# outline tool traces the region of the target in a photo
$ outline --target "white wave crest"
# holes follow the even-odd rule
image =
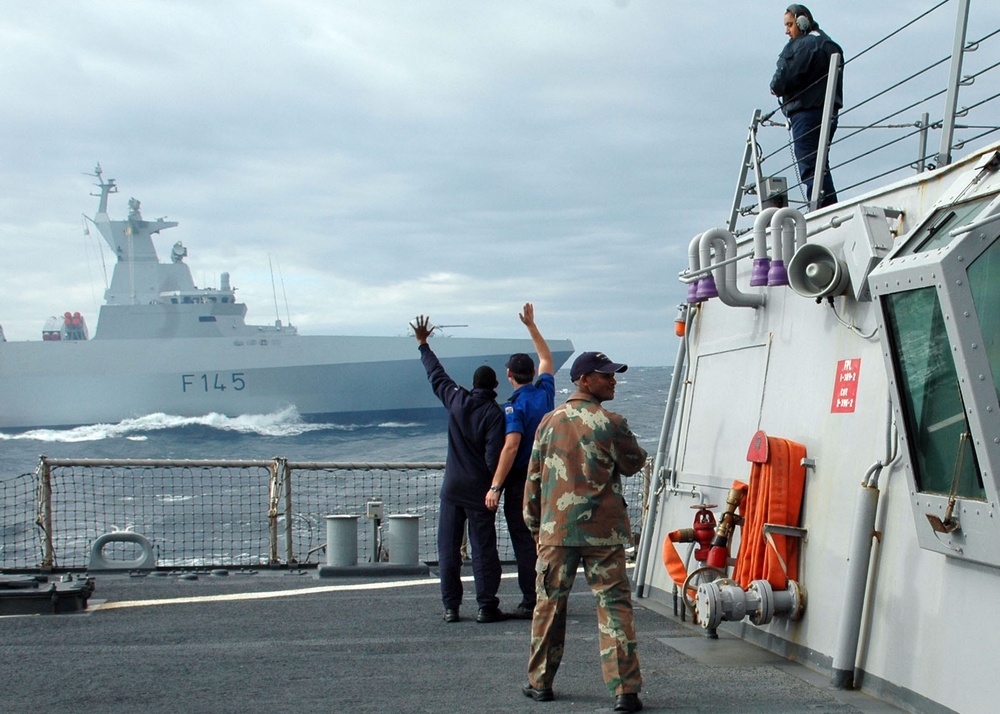
[[[295,436],[305,433],[327,430],[351,431],[358,428],[354,425],[303,422],[294,406],[268,414],[252,414],[230,417],[216,413],[193,417],[186,417],[157,413],[127,419],[115,424],[96,424],[63,429],[36,429],[14,434],[0,434],[0,441],[15,440],[32,440],[46,442],[71,443],[97,441],[120,438],[137,441],[146,440],[149,432],[196,426],[208,427],[219,431],[277,437]]]

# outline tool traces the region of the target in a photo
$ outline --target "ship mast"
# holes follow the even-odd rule
[[[107,213],[108,194],[117,192],[117,187],[114,178],[110,179],[105,183],[102,177],[103,172],[99,163],[98,163],[93,174],[98,180],[98,186],[101,190],[101,194],[90,194],[93,196],[100,196],[99,202],[98,213]]]
[[[98,163],[93,175],[97,177],[99,194],[90,194],[99,197],[98,209],[92,221],[117,259],[110,286],[105,294],[106,304],[146,304],[156,301],[164,288],[163,277],[152,237],[162,230],[178,226],[177,222],[161,218],[150,221],[143,219],[140,210],[140,202],[134,198],[129,199],[129,212],[126,220],[112,220],[108,213],[108,196],[118,191],[114,179],[104,179],[102,169]],[[190,281],[189,275],[182,280],[186,290]],[[170,275],[176,275],[176,269]]]

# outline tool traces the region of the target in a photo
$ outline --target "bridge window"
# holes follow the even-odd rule
[[[965,225],[975,220],[986,206],[992,200],[993,196],[986,196],[978,199],[955,205],[937,211],[908,242],[915,247],[912,252],[916,253],[929,251],[943,247],[952,242],[956,238],[951,235],[951,231],[960,226]]]
[[[941,308],[934,287],[886,295],[886,309],[890,340],[896,346],[895,359],[900,377],[901,408],[905,417],[918,491],[985,500],[986,496],[970,434],[970,428]]]
[[[989,362],[998,399],[1000,402],[1000,382],[997,378],[1000,374],[1000,241],[994,241],[991,246],[972,263],[967,271],[971,292],[983,338],[983,343]]]

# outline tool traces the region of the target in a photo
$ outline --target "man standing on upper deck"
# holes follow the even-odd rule
[[[631,543],[631,531],[620,478],[641,472],[647,456],[623,417],[607,410],[601,404],[614,398],[615,374],[628,369],[599,352],[584,352],[574,361],[570,376],[578,390],[565,403],[546,416],[538,427],[525,490],[524,519],[537,541],[537,603],[533,617],[527,683],[521,688],[525,695],[537,701],[553,700],[552,684],[563,657],[568,601],[580,561],[597,602],[599,645],[604,681],[615,699],[614,712],[635,712],[644,708],[638,697],[642,683],[634,627],[630,584],[626,569],[625,547]]]
[[[536,544],[524,521],[523,510],[524,487],[536,429],[544,416],[553,410],[555,389],[552,354],[534,321],[533,305],[527,302],[518,316],[528,330],[539,359],[537,382],[533,383],[536,366],[529,355],[522,353],[512,354],[507,363],[507,378],[515,390],[504,408],[506,423],[506,438],[485,504],[493,511],[499,507],[500,492],[504,491],[504,513],[517,563],[519,587],[522,593],[522,601],[509,616],[520,619],[531,619],[537,598],[535,588]]]
[[[790,124],[799,176],[805,187],[807,201],[811,201],[830,62],[832,54],[839,54],[843,65],[843,49],[820,29],[808,8],[803,5],[793,4],[788,7],[784,16],[785,34],[790,38],[778,57],[776,70],[770,85],[771,93],[779,97],[782,110]],[[822,180],[822,191],[818,207],[833,205],[838,200],[827,161]],[[831,141],[837,127],[838,111],[843,105],[842,71],[838,75],[829,137]]]
[[[466,521],[473,552],[472,566],[478,607],[477,623],[491,623],[507,619],[499,607],[498,591],[502,573],[497,547],[495,512],[485,507],[484,500],[502,448],[504,432],[502,411],[496,401],[497,377],[492,367],[482,365],[474,372],[472,391],[457,385],[448,375],[427,342],[434,329],[429,323],[429,318],[421,315],[410,325],[417,339],[422,361],[434,391],[449,412],[447,460],[440,496],[438,539],[439,570],[445,622],[458,622],[463,590],[461,579],[462,558],[460,554]]]

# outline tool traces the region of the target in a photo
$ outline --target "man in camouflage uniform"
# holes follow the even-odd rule
[[[642,686],[633,621],[630,584],[626,571],[625,546],[630,543],[630,526],[620,478],[640,472],[647,456],[622,416],[603,409],[602,402],[614,399],[615,373],[624,372],[628,365],[614,363],[601,352],[585,352],[575,360],[570,375],[578,390],[565,403],[544,417],[537,431],[525,489],[524,520],[537,540],[537,602],[533,619],[527,683],[521,688],[525,695],[539,701],[553,700],[552,683],[563,656],[568,600],[579,564],[582,560],[585,576],[597,599],[600,650],[604,680],[615,699],[614,712],[634,712],[643,708],[638,696]]]

